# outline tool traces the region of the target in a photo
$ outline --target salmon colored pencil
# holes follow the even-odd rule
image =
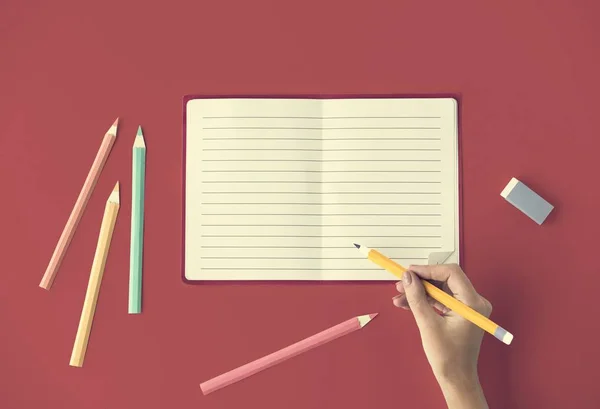
[[[44,289],[49,290],[52,285],[65,254],[80,220],[106,161],[108,157],[116,138],[118,123],[118,117],[105,135],[99,150],[94,161],[67,222],[60,237],[53,254],[41,281],[39,286]]]
[[[120,205],[119,192],[119,183],[117,182],[106,203],[105,210],[101,226],[96,250],[92,265],[91,271],[80,320],[70,361],[70,365],[76,367],[82,367],[86,352],[99,293],[101,283],[113,233]]]
[[[422,282],[428,295],[461,316],[489,333],[509,346],[513,339],[513,335],[489,319],[427,281],[422,279]],[[401,280],[406,269],[392,260],[388,258],[376,250],[354,243],[355,247],[371,261],[393,274]]]
[[[264,357],[254,361],[200,384],[200,388],[205,395],[224,387],[244,379],[261,371],[302,353],[360,329],[372,320],[378,313],[355,317],[303,340]]]

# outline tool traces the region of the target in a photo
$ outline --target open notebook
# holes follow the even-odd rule
[[[389,98],[345,99],[202,98],[188,100],[185,109],[185,209],[184,275],[187,280],[394,280],[394,276],[362,258],[352,242],[375,248],[404,265],[458,261],[459,238],[457,120],[457,102],[453,99],[437,98],[427,99]]]

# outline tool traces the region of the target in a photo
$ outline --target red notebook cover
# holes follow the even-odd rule
[[[182,153],[181,167],[182,205],[182,210],[181,257],[181,277],[184,282],[190,284],[209,283],[207,282],[218,283],[220,281],[189,280],[185,275],[185,229],[186,211],[185,207],[186,183],[186,136],[187,116],[186,107],[188,102],[197,99],[224,99],[228,98],[235,99],[245,98],[252,99],[258,98],[273,99],[350,99],[388,98],[393,99],[404,98],[408,99],[421,98],[452,98],[456,100],[458,105],[457,114],[457,127],[458,135],[457,142],[458,164],[458,198],[459,228],[459,242],[458,244],[460,261],[464,260],[463,236],[462,185],[462,162],[461,139],[461,110],[462,105],[461,96],[457,94],[441,93],[437,94],[385,94],[381,95],[373,94],[321,94],[291,95],[278,94],[260,95],[208,95],[194,94],[183,96]],[[366,283],[370,281],[360,281]]]

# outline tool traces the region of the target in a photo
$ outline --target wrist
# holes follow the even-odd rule
[[[487,409],[488,407],[478,376],[476,371],[471,373],[465,373],[452,377],[448,377],[438,380],[449,409]]]
[[[479,379],[478,374],[476,369],[468,369],[470,370],[449,371],[436,377],[442,389],[446,389],[450,390],[459,389],[471,388],[479,385]]]

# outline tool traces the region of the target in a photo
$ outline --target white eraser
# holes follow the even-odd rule
[[[513,177],[511,180],[501,193],[501,196],[533,220],[540,225],[542,224],[554,207],[523,183]]]

